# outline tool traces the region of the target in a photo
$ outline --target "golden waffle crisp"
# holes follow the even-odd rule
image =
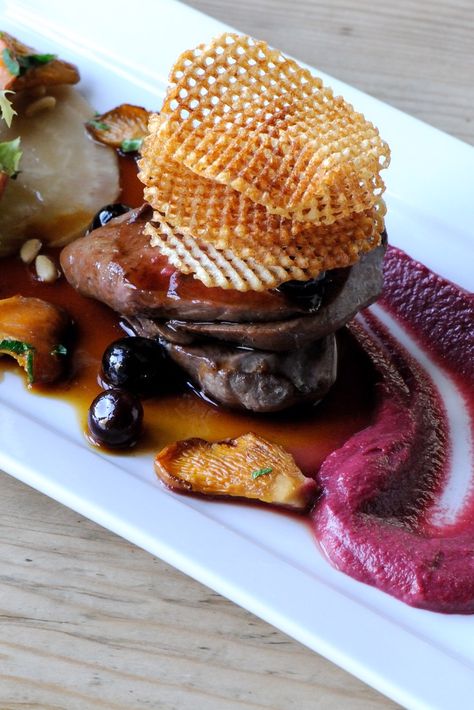
[[[293,246],[313,252],[316,246],[323,246],[328,241],[338,240],[342,249],[354,255],[354,248],[364,252],[367,240],[372,247],[381,222],[375,218],[379,203],[365,212],[357,213],[326,226],[294,221],[269,213],[264,206],[254,202],[231,188],[197,175],[184,166],[160,153],[151,153],[142,163],[141,180],[150,187],[145,187],[144,196],[157,212],[157,218],[177,227],[184,234],[189,234],[220,249],[230,248],[241,256],[254,254],[260,247],[273,248]]]
[[[385,210],[380,169],[388,164],[389,151],[375,128],[311,74],[261,41],[226,33],[205,46],[183,53],[171,71],[170,85],[161,114],[152,114],[143,146],[139,177],[145,185],[145,198],[155,210],[154,222],[146,226],[152,242],[180,272],[192,274],[206,285],[238,290],[267,290],[291,279],[308,280],[326,270],[348,266],[379,244]]]
[[[260,243],[287,243],[299,232],[311,224],[300,222],[295,222],[268,212],[264,206],[254,202],[231,188],[209,179],[197,175],[183,165],[159,152],[147,151],[149,138],[145,140],[146,161],[142,160],[140,178],[145,183],[144,198],[168,222],[190,232],[195,236],[211,243],[218,248],[226,248],[232,245],[235,239],[245,239],[251,242],[255,240]]]
[[[269,212],[300,221],[328,224],[371,207],[384,189],[379,170],[389,164],[389,151],[375,127],[341,98],[336,96],[308,71],[262,42],[248,37],[227,33],[216,38],[210,44],[182,53],[172,70],[169,89],[160,115],[153,127],[156,149],[186,166],[195,173],[229,186],[266,207]]]
[[[380,243],[380,234],[383,228],[384,203],[380,202],[369,214],[358,215],[358,227],[361,237],[354,243],[347,239],[344,232],[338,234],[331,226],[321,229],[325,234],[318,240],[284,246],[278,245],[249,245],[241,240],[235,240],[232,249],[218,249],[212,244],[193,236],[189,232],[175,228],[160,218],[159,214],[155,213],[155,222],[146,224],[145,231],[151,238],[151,245],[157,247],[180,272],[193,275],[207,286],[242,291],[261,291],[276,287],[289,280],[309,280],[325,270],[349,266],[355,263],[362,253],[369,251]]]

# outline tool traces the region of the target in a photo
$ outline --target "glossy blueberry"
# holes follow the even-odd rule
[[[324,285],[326,272],[322,272],[317,278],[306,281],[291,280],[282,284],[277,290],[292,300],[303,302],[306,306],[312,310],[316,310],[320,307],[324,293]]]
[[[111,448],[127,448],[135,445],[141,433],[143,417],[143,408],[139,399],[130,393],[122,390],[110,389],[98,395],[91,404],[88,414],[88,427],[91,436],[96,443]]]
[[[121,203],[113,203],[103,207],[97,212],[87,230],[87,234],[105,225],[113,219],[130,211],[132,208]]]
[[[163,349],[157,341],[141,337],[125,337],[113,342],[104,353],[102,361],[102,373],[104,381],[111,386],[123,389],[142,397],[152,396],[165,391],[169,388],[167,364]]]

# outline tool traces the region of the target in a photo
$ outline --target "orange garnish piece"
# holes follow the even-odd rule
[[[34,88],[40,86],[44,87],[77,83],[80,78],[77,68],[72,64],[59,59],[52,55],[39,55],[36,50],[22,43],[18,40],[5,32],[0,32],[0,88],[7,89],[12,89],[16,92]],[[12,70],[21,58],[40,59],[37,63],[30,66],[23,72],[18,74]]]
[[[158,453],[155,459],[155,471],[160,480],[173,490],[216,496],[227,496],[258,500],[262,502],[297,510],[306,510],[314,500],[318,489],[314,480],[304,476],[291,455],[280,446],[268,441],[253,433],[248,433],[237,438],[212,443],[202,439],[194,438],[176,442],[168,446]]]
[[[8,176],[4,172],[0,172],[0,199],[2,195],[6,186],[8,180]]]
[[[63,344],[70,321],[67,312],[52,303],[33,297],[14,296],[0,300],[0,355],[10,355],[26,370],[29,386],[38,383],[52,383],[61,377],[64,371],[66,349]]]

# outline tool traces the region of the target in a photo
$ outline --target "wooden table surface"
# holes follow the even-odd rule
[[[261,708],[280,710],[319,708],[382,709],[396,706],[367,686],[245,611],[134,546],[1,473],[0,522],[0,706],[2,710],[45,708],[58,710],[159,708],[182,710],[247,710]],[[192,0],[188,3],[248,33],[260,37],[315,66],[466,141],[474,143],[474,9],[473,0],[325,0]]]

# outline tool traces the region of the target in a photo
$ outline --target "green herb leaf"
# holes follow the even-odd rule
[[[0,352],[4,351],[20,356],[25,356],[26,359],[25,368],[27,375],[29,384],[34,383],[34,376],[33,371],[35,348],[27,343],[22,341],[5,339],[0,341]]]
[[[56,59],[58,55],[52,54],[36,54],[24,55],[18,54],[14,55],[9,48],[4,48],[2,51],[3,62],[11,75],[16,77],[25,74],[28,70],[48,63]]]
[[[263,468],[253,471],[251,475],[252,479],[255,479],[263,475],[269,474],[273,471],[273,467],[265,467],[267,468]]]
[[[19,76],[20,72],[20,65],[16,57],[13,56],[11,52],[8,48],[4,48],[2,52],[2,58],[5,65],[9,72],[13,76]]]
[[[63,356],[67,355],[67,347],[61,344],[57,344],[52,350],[50,355]]]
[[[21,77],[23,75],[29,70],[36,67],[41,66],[50,62],[57,58],[57,55],[53,54],[32,54],[30,55],[16,55],[16,60],[19,66],[20,71],[19,72]]]
[[[10,127],[12,122],[13,116],[18,114],[13,108],[12,104],[8,98],[7,99],[7,94],[14,94],[15,92],[11,90],[0,90],[0,114],[1,118],[5,121],[8,127]]]
[[[87,126],[88,125],[100,131],[107,131],[111,130],[110,126],[102,121],[98,121],[93,119],[87,122]]]
[[[49,53],[44,53],[42,54],[34,54],[23,56],[19,56],[18,60],[21,66],[26,66],[24,67],[29,68],[32,66],[38,66],[46,64],[56,59],[58,55]]]
[[[138,152],[141,147],[143,142],[143,138],[136,138],[134,139],[124,139],[121,144],[120,148],[122,152],[126,153],[133,152]]]
[[[20,139],[19,137],[13,140],[4,142],[0,142],[0,172],[6,173],[10,177],[14,178],[17,174],[22,153],[20,149]]]
[[[28,379],[29,384],[33,384],[34,380],[34,376],[33,369],[35,348],[29,348],[26,354],[26,371]]]

